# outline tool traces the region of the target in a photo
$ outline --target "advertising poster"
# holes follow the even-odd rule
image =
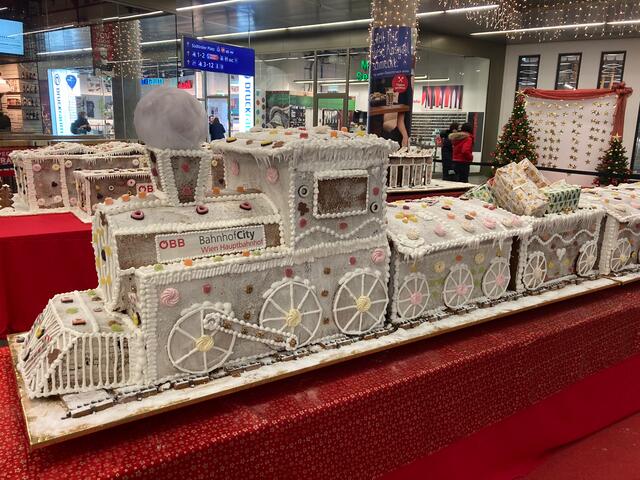
[[[422,90],[422,99],[421,104],[426,109],[462,109],[463,89],[463,85],[443,85],[441,86],[424,86]]]
[[[396,141],[403,146],[409,146],[413,92],[413,80],[412,27],[374,27],[371,33],[371,47],[369,105],[368,116],[368,132]]]
[[[65,69],[49,69],[48,74],[50,103],[52,118],[52,127],[54,135],[71,135],[71,123],[77,119],[77,106],[76,97],[80,96],[80,85],[78,73]]]
[[[254,125],[254,78],[251,76],[238,75],[239,97],[239,131],[244,132],[249,131]]]

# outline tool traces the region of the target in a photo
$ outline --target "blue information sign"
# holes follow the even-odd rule
[[[183,37],[183,55],[184,67],[199,70],[255,77],[255,51],[252,49],[223,44],[215,42],[200,40],[189,37]]]

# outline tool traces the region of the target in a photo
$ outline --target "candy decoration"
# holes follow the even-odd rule
[[[181,190],[182,195],[187,197],[193,195],[193,189],[188,185],[184,185]]]
[[[338,229],[344,230],[348,228],[348,224],[345,222],[340,222],[338,226],[340,228]]]
[[[66,168],[71,168],[73,164],[71,160],[66,160],[64,164]]]
[[[434,270],[436,273],[440,273],[444,272],[445,268],[445,264],[443,261],[439,261],[434,264]]]
[[[122,201],[125,202],[129,202],[130,200],[130,195],[128,194],[123,194],[121,197]]]
[[[181,169],[184,173],[188,173],[190,171],[190,167],[189,163],[185,162],[181,164]]]
[[[136,180],[132,178],[127,180],[127,186],[132,187],[134,187],[136,184]]]
[[[184,259],[183,261],[183,265],[189,267],[193,266],[193,260],[191,259]]]
[[[309,136],[308,132],[301,132],[299,136],[301,139],[305,139],[309,138]]]
[[[212,290],[212,287],[210,283],[207,283],[202,286],[202,290],[204,294],[210,294]]]
[[[161,264],[155,264],[154,267],[154,271],[162,271],[164,268],[165,267]]]
[[[289,267],[285,268],[285,276],[288,278],[292,278],[294,274],[293,269]]]
[[[32,171],[36,172],[40,172],[42,170],[42,166],[40,164],[36,163],[32,165]]]
[[[132,164],[134,167],[138,167],[140,163],[138,159],[134,159],[132,160]]]
[[[266,179],[268,183],[273,184],[277,183],[279,178],[279,172],[277,168],[273,167],[269,167],[266,171]]]
[[[299,221],[299,225],[302,229],[303,228],[307,225],[307,220],[305,218],[301,218]]]
[[[202,215],[207,214],[209,211],[208,207],[205,205],[197,205],[195,210],[197,214]]]
[[[264,147],[271,145],[273,142],[270,140],[265,140],[260,142],[260,145]],[[276,133],[278,132],[274,132],[274,134]]]
[[[349,262],[351,266],[355,265],[357,260],[356,261],[356,257],[352,256],[349,258]]]
[[[131,213],[131,218],[135,220],[143,220],[145,217],[144,212],[141,210],[136,210]]]
[[[230,136],[232,137],[228,137],[226,140],[227,143],[231,143],[236,141],[238,139],[235,137]]]
[[[252,210],[252,206],[250,202],[246,201],[244,202],[243,202],[239,205],[240,209],[242,209],[248,211]]]
[[[72,297],[64,296],[66,297],[62,297],[61,300],[62,303],[73,303],[73,299]]]
[[[86,320],[79,318],[75,318],[77,319],[72,320],[72,325],[75,326],[79,326],[86,325]]]
[[[178,304],[180,300],[180,294],[178,290],[174,288],[170,287],[162,291],[160,295],[160,303],[165,306],[172,307]]]
[[[378,187],[374,187],[372,191],[373,195],[378,196],[380,192],[380,188]]]
[[[44,206],[45,204],[45,199],[41,198],[40,198],[37,200],[37,204],[40,206]]]
[[[383,263],[386,259],[386,253],[383,248],[378,248],[373,251],[371,255],[371,259],[373,263],[378,265]]]
[[[444,228],[441,224],[437,224],[434,228],[434,232],[437,236],[441,237],[445,237],[447,234],[446,230]]]
[[[484,218],[483,218],[482,222],[485,228],[493,230],[494,229],[495,229],[497,224],[495,220],[491,218],[487,217],[486,217]]]
[[[147,195],[148,194],[144,191],[142,191],[138,192],[138,195],[137,195],[139,199],[145,199]]]
[[[52,168],[53,171],[59,171],[61,167],[60,166],[58,163],[54,163],[51,168]]]

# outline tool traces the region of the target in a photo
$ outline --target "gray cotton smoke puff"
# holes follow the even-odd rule
[[[138,103],[134,113],[134,123],[138,138],[149,146],[161,149],[196,149],[200,148],[201,143],[207,141],[208,131],[206,113],[201,104],[195,97],[184,91],[176,88],[158,88],[144,95]]]

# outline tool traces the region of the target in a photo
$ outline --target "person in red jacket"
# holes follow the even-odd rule
[[[454,132],[449,135],[449,139],[453,146],[453,152],[452,157],[453,163],[453,167],[457,177],[457,181],[467,183],[470,169],[470,164],[473,160],[473,150],[474,138],[472,133],[474,129],[470,123],[464,123],[461,127],[459,132]]]

